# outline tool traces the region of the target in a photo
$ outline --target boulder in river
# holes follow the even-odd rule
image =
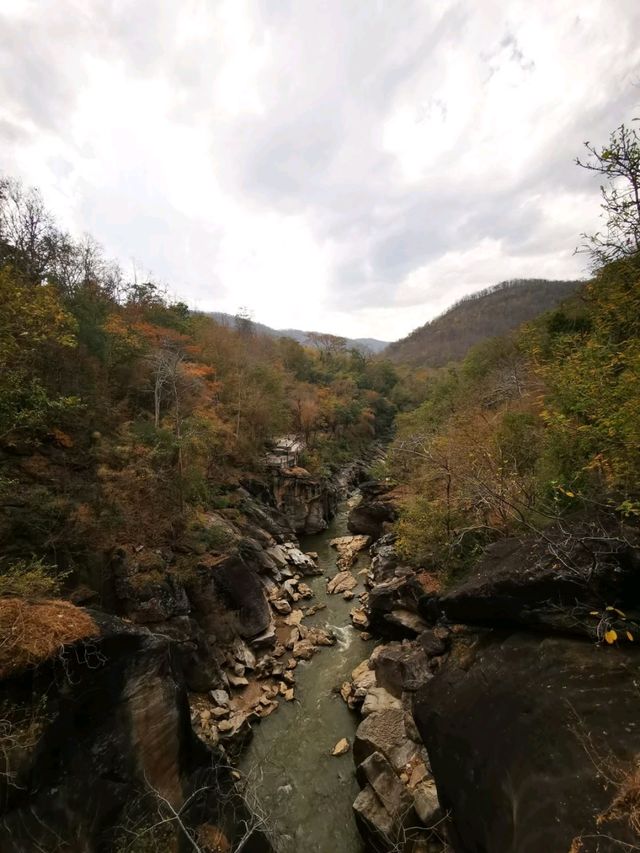
[[[347,569],[338,573],[327,582],[327,592],[330,594],[338,594],[356,588],[358,581]]]
[[[331,754],[334,756],[340,756],[348,752],[350,748],[350,743],[345,737],[338,741],[338,742],[333,749]]]

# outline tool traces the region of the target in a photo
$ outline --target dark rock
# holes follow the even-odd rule
[[[383,687],[393,695],[400,698],[403,692],[414,692],[426,683],[432,676],[428,666],[428,660],[419,643],[415,641],[390,642],[381,647],[373,660],[373,665],[376,675],[377,684]]]
[[[243,560],[238,557],[230,557],[212,570],[212,577],[215,587],[224,597],[229,607],[237,612],[239,633],[245,638],[255,638],[267,631],[271,625],[272,619],[271,611],[262,585],[257,574],[250,569]]]
[[[591,610],[603,608],[608,605],[621,607],[625,610],[640,610],[640,549],[629,543],[637,540],[637,534],[618,530],[607,532],[600,523],[584,523],[560,529],[551,529],[542,537],[522,541],[514,539],[504,540],[491,546],[477,566],[472,577],[439,600],[440,607],[450,621],[457,622],[509,626],[524,625],[542,630],[584,635],[594,638],[597,624],[588,614]]]
[[[5,722],[16,718],[16,735],[20,735],[19,715],[29,708],[29,725],[36,725],[37,737],[25,740],[23,748],[11,754],[4,750],[2,759],[8,762],[0,779],[0,839],[3,853],[63,850],[115,850],[131,840],[123,828],[134,818],[140,832],[157,821],[159,802],[149,791],[165,798],[190,827],[210,818],[216,824],[231,797],[246,819],[251,817],[243,803],[233,793],[233,781],[219,754],[208,749],[193,733],[185,688],[172,643],[143,629],[100,613],[90,613],[101,630],[101,636],[62,648],[54,657],[2,683],[2,717]],[[193,797],[192,806],[183,808],[193,793],[204,788],[217,794]],[[243,820],[240,816],[236,837],[241,837]]]
[[[616,851],[637,841],[626,820],[597,823],[617,792],[606,778],[621,782],[640,752],[637,679],[640,651],[633,648],[602,648],[580,639],[517,633],[503,638],[492,633],[473,641],[468,635],[455,639],[448,660],[416,696],[414,717],[429,754],[442,809],[451,813],[453,847],[460,853],[470,851],[534,853],[543,850],[568,852],[575,838],[582,837],[581,852]]]
[[[397,512],[394,506],[388,502],[363,500],[360,504],[350,510],[347,525],[350,532],[354,534],[368,535],[373,539],[377,539],[382,535],[384,524],[393,522],[397,517]]]

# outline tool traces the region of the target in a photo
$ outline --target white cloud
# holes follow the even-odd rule
[[[633,0],[595,0],[532,4],[524,0],[345,4],[340,0],[274,4],[259,0],[110,2],[6,0],[0,11],[0,168],[38,186],[66,228],[93,233],[127,267],[135,257],[195,307],[230,311],[247,304],[258,319],[271,325],[316,328],[357,336],[398,337],[433,316],[463,294],[513,276],[577,276],[585,264],[571,253],[581,231],[594,229],[598,211],[597,182],[571,164],[585,139],[603,143],[610,129],[638,114],[640,6]]]

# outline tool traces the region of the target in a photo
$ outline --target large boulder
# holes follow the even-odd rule
[[[159,845],[158,849],[174,849],[171,837],[153,835],[160,811],[173,809],[194,835],[203,820],[218,824],[230,800],[238,810],[237,834],[231,821],[226,826],[232,841],[242,836],[243,818],[251,818],[245,806],[233,792],[233,780],[219,753],[208,750],[192,731],[185,687],[172,642],[137,626],[95,612],[90,614],[99,634],[56,648],[49,657],[12,675],[0,685],[3,730],[2,773],[0,777],[0,846],[5,853],[64,850],[112,850],[128,848],[133,831]]]
[[[363,789],[355,800],[353,808],[361,833],[373,850],[383,852],[394,848],[403,838],[404,832],[415,820],[412,796],[401,782],[388,761],[380,752],[374,752],[364,760],[357,770],[358,779]]]
[[[385,523],[392,523],[397,517],[397,511],[391,503],[380,501],[363,501],[350,510],[347,525],[350,533],[369,536],[373,539],[378,539],[383,533]]]
[[[489,632],[474,638],[470,634],[455,638],[448,660],[417,693],[413,715],[428,752],[443,810],[451,813],[451,841],[457,853],[537,853],[541,850],[590,853],[636,848],[638,840],[629,823],[628,808],[638,793],[633,787],[640,750],[640,727],[638,723],[638,678],[640,651],[630,646],[619,648],[600,647],[581,639],[566,637],[544,637],[523,633],[501,635]],[[609,809],[616,798],[620,809]]]
[[[270,627],[272,620],[271,610],[260,577],[239,557],[233,555],[212,569],[212,579],[216,589],[223,597],[228,607],[236,613],[238,631],[243,638],[249,639],[262,634]]]
[[[549,529],[544,536],[500,541],[489,548],[469,579],[438,600],[445,617],[454,622],[509,626],[525,625],[539,630],[585,635],[595,639],[600,622],[591,613],[615,606],[627,611],[640,611],[640,549],[637,545],[637,533],[623,529],[607,529],[602,522],[592,521]]]
[[[377,685],[382,687],[394,696],[400,698],[404,692],[412,693],[422,687],[432,676],[429,667],[428,659],[420,643],[416,641],[390,642],[380,647],[372,661],[372,665],[375,671]]]

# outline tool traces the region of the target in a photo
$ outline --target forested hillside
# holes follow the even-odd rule
[[[57,228],[38,193],[5,178],[0,185],[0,533],[2,548],[0,584],[32,565],[56,577],[83,563],[88,553],[134,538],[137,542],[170,543],[197,521],[200,510],[224,504],[226,490],[247,476],[264,475],[264,454],[272,438],[291,431],[303,437],[307,447],[301,463],[317,475],[349,458],[390,429],[396,411],[418,401],[424,377],[402,377],[393,365],[346,348],[344,340],[327,336],[308,349],[292,339],[263,336],[246,320],[230,327],[167,298],[153,281],[129,281],[90,238],[77,242]]]
[[[541,279],[518,279],[503,282],[462,299],[436,319],[416,329],[403,339],[389,345],[384,354],[395,362],[403,362],[416,366],[442,367],[450,363],[462,360],[472,346],[489,338],[502,335],[554,307],[573,292],[580,285],[580,281],[553,281]]]
[[[541,534],[546,526],[568,516],[597,517],[598,530],[621,523],[637,525],[640,509],[640,207],[637,201],[639,150],[637,134],[622,127],[613,133],[609,145],[600,151],[588,146],[591,158],[586,166],[606,177],[602,193],[607,228],[586,239],[596,275],[556,307],[511,333],[488,339],[472,348],[463,360],[433,373],[426,400],[414,411],[400,415],[388,471],[408,488],[399,529],[402,554],[417,565],[437,567],[454,574],[471,566],[489,543],[513,533]],[[462,303],[422,332],[442,331],[458,317],[485,317],[485,330],[500,321],[496,306],[513,300],[514,311],[548,307],[550,301],[575,290],[577,282],[512,282]]]

